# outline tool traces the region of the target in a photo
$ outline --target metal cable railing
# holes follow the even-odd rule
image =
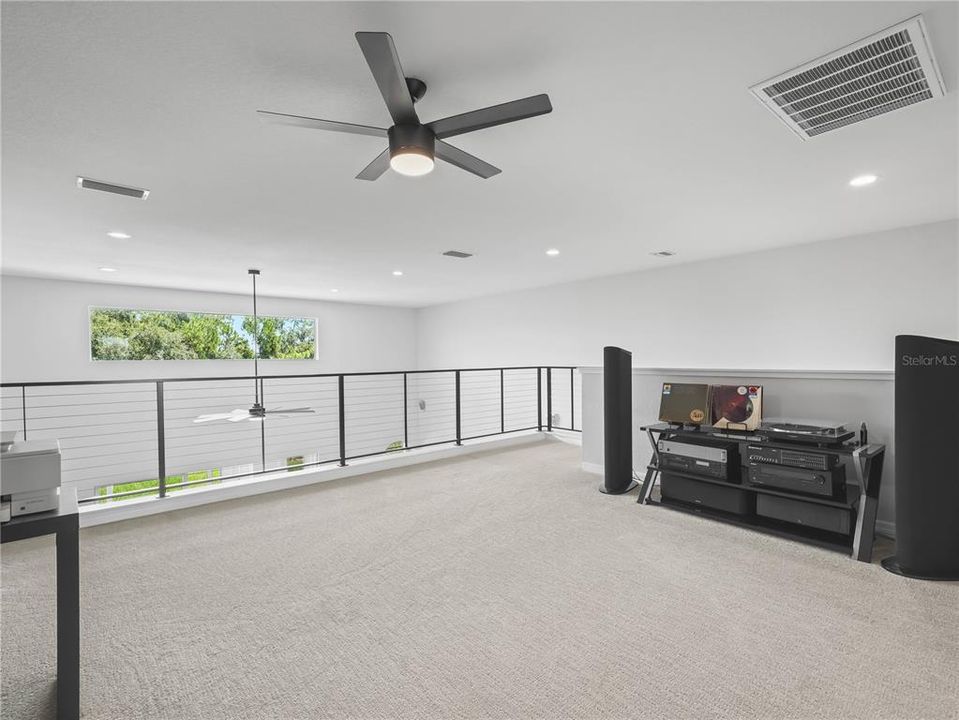
[[[0,387],[0,429],[18,431],[23,439],[55,439],[60,440],[63,484],[75,487],[81,504],[154,496],[160,498],[187,488],[286,470],[291,472],[326,464],[347,465],[351,460],[529,430],[580,430],[580,376],[573,366],[530,366],[381,372],[94,381],[3,383]],[[267,411],[308,407],[314,412],[251,421],[194,423],[196,416],[250,407],[257,383]]]

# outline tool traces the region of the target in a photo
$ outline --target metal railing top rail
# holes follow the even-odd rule
[[[82,386],[87,385],[137,384],[164,382],[190,382],[289,379],[304,378],[327,378],[367,376],[465,372],[535,370],[541,369],[574,370],[580,366],[554,365],[532,365],[528,366],[505,366],[406,370],[314,373],[225,376],[162,377],[129,379],[49,381],[9,382],[0,383],[1,388]]]

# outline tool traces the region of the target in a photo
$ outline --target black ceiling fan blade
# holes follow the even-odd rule
[[[380,177],[390,166],[390,156],[389,149],[386,149],[362,170],[356,177],[356,179],[374,181]]]
[[[547,94],[538,95],[493,106],[437,120],[427,124],[438,139],[449,137],[549,113],[553,110]]]
[[[384,32],[357,32],[355,35],[395,124],[420,124],[414,108],[413,101],[391,36]]]
[[[287,124],[316,129],[381,137],[387,137],[387,130],[383,128],[321,119],[262,110],[257,110],[261,115],[268,119]]]
[[[435,156],[455,166],[479,176],[483,179],[487,179],[501,172],[501,170],[484,161],[441,140],[435,140]]]

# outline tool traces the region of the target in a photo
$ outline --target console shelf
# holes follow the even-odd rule
[[[851,537],[758,516],[746,517],[714,509],[670,499],[648,500],[647,504],[660,506],[753,530],[778,537],[799,541],[846,554],[850,554],[852,550],[852,542]]]
[[[871,562],[875,523],[885,447],[878,444],[861,445],[853,443],[829,447],[796,445],[767,441],[763,436],[750,433],[735,433],[707,428],[694,430],[678,429],[663,423],[640,428],[646,433],[652,448],[653,460],[648,466],[638,502],[696,515],[777,536],[849,554],[856,560]],[[843,498],[827,498],[723,480],[669,469],[669,474],[697,482],[737,490],[757,496],[764,495],[784,498],[792,502],[846,510],[853,514],[855,522],[849,533],[837,533],[756,514],[739,514],[670,498],[653,499],[652,492],[660,473],[658,441],[665,437],[680,439],[694,437],[698,439],[709,438],[740,443],[740,457],[747,457],[745,445],[761,443],[765,446],[792,449],[799,447],[813,452],[837,456],[852,472],[846,483]]]
[[[811,495],[794,493],[742,483],[733,483],[723,480],[681,472],[670,469],[668,473],[697,481],[754,493],[772,495],[827,506],[845,509],[853,509],[858,505],[860,498],[860,491],[857,485],[847,484],[845,490],[845,498],[841,499],[822,497]],[[659,468],[651,464],[647,468],[659,473]]]

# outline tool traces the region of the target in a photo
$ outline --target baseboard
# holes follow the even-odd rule
[[[604,473],[604,465],[595,463],[585,462],[581,462],[581,468],[586,472],[594,474],[603,475]]]
[[[291,472],[285,470],[216,485],[200,486],[195,489],[176,493],[161,499],[156,497],[118,502],[108,505],[97,504],[81,506],[80,515],[81,528],[122,521],[175,510],[299,487],[483,452],[513,446],[542,442],[549,434],[535,431],[464,441],[462,446],[450,445],[404,451],[352,461],[347,466],[331,465]]]

